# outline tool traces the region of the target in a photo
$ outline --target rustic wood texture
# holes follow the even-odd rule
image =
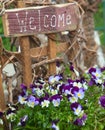
[[[31,64],[30,51],[30,47],[29,38],[24,36],[25,37],[20,37],[20,41],[21,45],[20,43],[21,48],[21,52],[23,60],[23,67],[22,65],[23,69],[23,83],[24,83],[29,87],[32,81],[32,73]],[[23,1],[18,1],[18,7],[21,8],[25,6]]]
[[[54,41],[50,39],[48,39],[48,48],[47,52],[48,50],[48,55],[49,59],[57,58],[56,57],[56,45],[55,41]],[[52,74],[56,74],[56,63],[54,62],[52,63],[50,63],[49,66],[49,74],[51,75]]]
[[[3,47],[2,49],[2,39],[0,37],[0,108],[3,112],[5,110],[6,106],[5,100],[3,87],[2,84],[2,69],[1,71],[2,67],[2,61],[1,60]]]
[[[21,37],[20,39],[21,45],[20,43],[21,47],[21,53],[23,60],[22,59],[23,63],[22,65],[23,69],[23,83],[24,83],[29,87],[32,81],[32,72],[31,65],[30,50],[30,46],[28,37]]]
[[[32,58],[36,58],[40,57],[47,56],[49,52],[48,50],[48,46],[42,46],[44,47],[39,47],[30,49],[30,54]],[[68,49],[69,45],[69,43],[58,43],[60,44],[56,44],[56,53],[60,53],[64,52]],[[53,43],[52,42],[52,44],[53,44]]]
[[[79,7],[74,3],[69,3],[65,4],[55,5],[35,7],[30,7],[19,9],[10,9],[5,11],[5,13],[2,18],[3,20],[4,32],[5,36],[18,36],[31,35],[41,33],[45,33],[45,34],[57,32],[68,30],[72,31],[77,29],[79,22]]]
[[[5,111],[6,107],[5,99],[4,94],[3,85],[2,87],[2,82],[1,71],[1,67],[0,70],[0,110]]]

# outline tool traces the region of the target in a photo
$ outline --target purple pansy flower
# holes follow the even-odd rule
[[[70,63],[70,70],[74,72],[74,68],[73,63]]]
[[[31,84],[30,87],[32,91],[32,94],[36,94],[36,91],[37,85],[33,84]]]
[[[60,105],[60,100],[61,102],[62,96],[57,94],[55,95],[53,95],[50,99],[51,103],[52,102],[55,107]]]
[[[104,95],[100,97],[99,102],[102,107],[105,108],[105,95]]]
[[[90,68],[89,72],[91,75],[91,79],[89,83],[90,87],[91,86],[95,84],[102,84],[102,78],[101,80],[102,73],[100,68]]]
[[[89,69],[88,72],[89,74],[93,74],[91,73],[96,72],[96,68],[93,68],[93,67]]]
[[[105,87],[105,82],[104,80],[103,86]]]
[[[35,97],[31,95],[32,96],[29,96],[27,103],[28,106],[33,108],[34,106],[39,104],[39,100]]]
[[[73,87],[71,90],[72,95],[73,94],[79,91],[79,88],[77,87]]]
[[[101,72],[105,71],[105,67],[102,67],[101,70]]]
[[[85,125],[86,119],[87,119],[87,115],[85,113],[81,118],[77,118],[74,122],[75,125],[81,126]]]
[[[22,90],[22,91],[26,92],[27,90],[27,86],[25,84],[21,84],[20,86]]]
[[[21,118],[19,124],[18,122],[18,126],[25,126],[28,119],[28,115],[26,115]]]
[[[19,95],[18,98],[18,102],[21,104],[26,104],[27,102],[27,98],[28,97],[24,96]]]
[[[53,75],[49,77],[49,83],[52,84],[59,81],[61,79],[62,79],[61,75],[57,75],[53,76]]]
[[[68,81],[69,85],[71,85],[73,88],[73,83],[75,82],[71,79],[66,80]]]
[[[92,77],[88,83],[89,86],[93,86],[95,83],[94,79]]]
[[[38,77],[35,83],[37,85],[43,85],[45,82],[43,79]]]
[[[81,88],[82,86],[82,82],[81,84],[80,80],[76,80],[73,84],[74,88],[75,87]]]
[[[82,107],[79,103],[75,102],[76,103],[72,103],[70,107],[71,107],[72,111],[73,110],[75,115],[80,115],[82,111]]]
[[[73,63],[70,63],[70,70],[75,73],[78,78],[79,76],[79,72],[74,68]]]
[[[71,90],[72,86],[69,84],[65,84],[64,86],[63,84],[62,91],[65,95],[70,95],[71,94]]]
[[[28,95],[27,90],[27,86],[23,84],[20,85],[21,89],[21,96],[27,96]]]
[[[45,97],[40,98],[40,103],[43,109],[43,107],[49,107],[50,102],[49,97],[48,93],[47,95],[46,93]]]
[[[9,107],[9,108],[6,113],[6,118],[10,120],[10,121],[14,121],[16,116],[16,112],[17,108],[13,107]]]
[[[78,97],[73,95],[68,95],[68,100],[72,103],[74,103],[78,101]]]
[[[80,88],[79,91],[75,91],[74,94],[74,95],[80,99],[83,99],[84,97],[84,89],[82,88]]]
[[[53,122],[52,120],[52,124],[51,128],[54,130],[59,130],[59,126],[58,128],[57,123],[60,121],[58,120],[54,120]]]

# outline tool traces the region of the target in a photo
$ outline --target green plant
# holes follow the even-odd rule
[[[1,116],[2,118],[2,114],[4,114],[9,122],[11,122],[13,127],[13,130],[45,130],[50,129],[59,130],[66,130],[64,129],[71,130],[79,130],[77,129],[84,130],[88,130],[93,129],[104,130],[105,128],[105,89],[105,68],[91,67],[85,74],[84,72],[84,76],[80,78],[72,79],[68,76],[65,77],[63,74],[49,76],[48,80],[46,80],[39,78],[35,80],[34,84],[31,84],[29,90],[23,83],[21,86],[21,92],[19,96],[17,105],[9,105],[9,107],[7,111],[3,113],[2,112],[1,111]],[[77,73],[73,66],[71,64],[70,69],[70,70]]]

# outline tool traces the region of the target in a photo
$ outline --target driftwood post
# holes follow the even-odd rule
[[[31,65],[30,50],[30,46],[29,37],[25,36],[21,37],[20,38],[20,42],[21,50],[21,54],[23,58],[23,62],[22,60],[23,64],[23,82],[29,87],[32,81],[32,72]],[[21,0],[19,0],[18,3],[18,8],[20,8],[25,7],[24,2]]]

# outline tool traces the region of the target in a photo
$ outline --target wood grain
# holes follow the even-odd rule
[[[45,34],[57,32],[68,30],[72,31],[76,29],[79,23],[79,10],[78,6],[74,3],[68,3],[66,4],[54,5],[46,6],[30,7],[19,9],[10,9],[5,11],[5,13],[2,18],[3,20],[4,32],[5,36],[20,36],[31,35],[41,33],[45,33]]]

